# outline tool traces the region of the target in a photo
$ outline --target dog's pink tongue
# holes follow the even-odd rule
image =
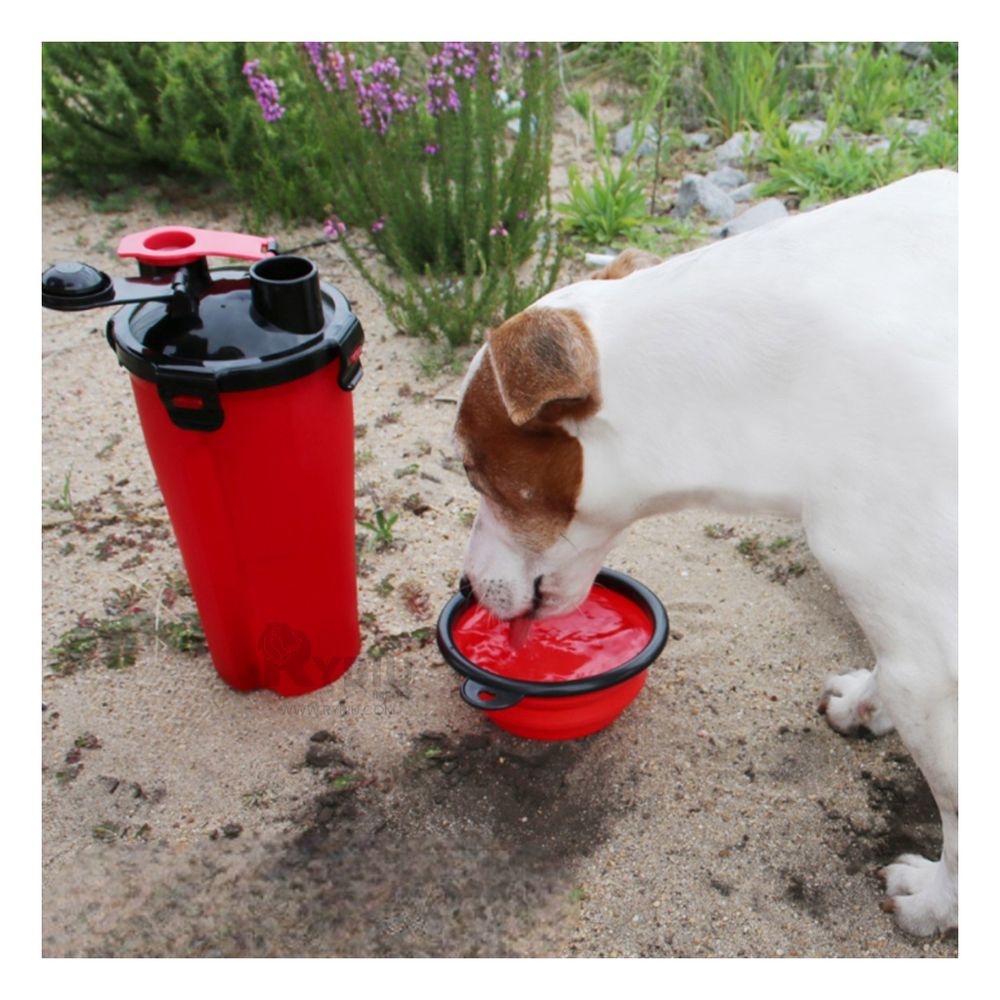
[[[512,649],[519,650],[524,644],[531,629],[533,623],[531,618],[526,615],[510,620],[509,642]]]

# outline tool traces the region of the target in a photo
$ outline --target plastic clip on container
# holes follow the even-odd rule
[[[113,278],[82,263],[57,264],[42,275],[42,305],[63,311],[122,305],[107,323],[107,339],[129,374],[147,446],[186,567],[212,658],[221,677],[236,689],[268,688],[282,695],[299,695],[331,683],[348,669],[360,651],[355,570],[352,391],[361,378],[362,327],[338,289],[320,282],[315,263],[303,257],[278,254],[273,239],[170,225],[123,237],[117,254],[139,261],[139,277]],[[256,261],[247,269],[232,267],[208,270],[207,256]]]

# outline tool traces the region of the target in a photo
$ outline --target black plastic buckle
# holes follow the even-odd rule
[[[340,365],[338,377],[338,384],[346,391],[352,391],[359,383],[363,375],[360,357],[364,339],[364,334],[361,323],[353,316],[353,324],[339,341],[337,346]]]
[[[209,372],[183,371],[158,368],[156,372],[156,382],[159,395],[175,425],[185,430],[214,431],[223,425],[224,417],[215,376]]]

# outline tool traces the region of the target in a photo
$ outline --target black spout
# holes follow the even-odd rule
[[[316,333],[325,326],[318,271],[315,264],[307,258],[289,255],[277,255],[256,262],[249,270],[253,306],[264,319],[283,330],[301,334]]]

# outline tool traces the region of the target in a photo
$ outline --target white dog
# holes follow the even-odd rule
[[[649,255],[628,250],[598,277],[557,290],[493,330],[466,377],[455,431],[469,477],[482,498],[464,568],[478,599],[501,618],[564,613],[582,601],[617,537],[636,519],[693,505],[788,514],[801,518],[812,551],[855,615],[877,657],[877,668],[828,677],[821,707],[838,731],[897,729],[933,790],[943,823],[944,848],[940,861],[907,854],[885,868],[888,902],[904,930],[925,936],[957,925],[957,174],[929,172],[654,265]]]

